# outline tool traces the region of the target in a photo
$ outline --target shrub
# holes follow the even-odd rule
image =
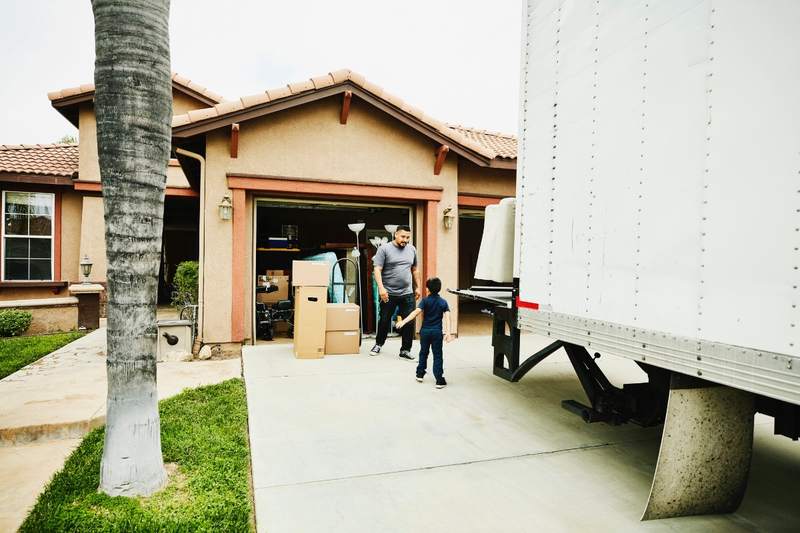
[[[0,311],[0,337],[6,337],[17,336],[25,332],[31,324],[32,320],[32,315],[30,312],[13,309]]]
[[[177,267],[173,279],[172,306],[179,307],[186,305],[196,305],[198,300],[198,275],[199,265],[197,261],[183,261]]]

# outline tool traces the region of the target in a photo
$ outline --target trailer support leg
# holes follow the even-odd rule
[[[641,383],[625,384],[622,388],[614,387],[594,360],[600,356],[597,352],[593,358],[583,346],[567,343],[562,344],[591,405],[585,405],[574,400],[562,400],[562,407],[579,416],[587,423],[604,422],[615,425],[631,422],[644,426],[650,426],[662,423],[666,409],[666,401],[669,388],[669,372],[652,366],[641,365],[643,370],[648,374],[648,382]]]
[[[494,375],[511,382],[517,382],[529,371],[535,366],[564,345],[563,341],[556,341],[520,363],[520,330],[516,326],[514,310],[498,306],[493,312],[493,325],[492,342],[494,351],[493,370]]]
[[[493,311],[493,323],[492,342],[494,354],[493,367],[493,374],[507,380],[511,380],[511,375],[519,367],[520,347],[520,330],[516,327],[515,314],[512,310],[497,306]]]
[[[748,477],[752,452],[754,415],[754,396],[750,393],[724,386],[720,386],[678,374],[672,374],[667,412],[657,465],[648,501],[641,520],[647,520],[703,514],[729,513],[737,509],[744,495]]]

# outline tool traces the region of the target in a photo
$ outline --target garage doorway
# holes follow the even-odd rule
[[[466,288],[476,285],[489,285],[493,283],[477,279],[474,276],[484,225],[484,209],[470,209],[460,208],[459,213],[459,288]],[[459,335],[490,335],[492,326],[491,316],[485,313],[487,304],[471,300],[459,299],[459,322],[458,327]]]
[[[250,285],[255,292],[259,276],[281,276],[281,281],[288,284],[285,293],[277,295],[255,295],[253,314],[253,338],[259,341],[255,324],[255,307],[260,302],[270,306],[277,305],[276,299],[292,299],[291,278],[292,261],[313,258],[331,263],[346,257],[358,261],[361,269],[360,282],[362,301],[362,329],[365,334],[375,333],[377,318],[377,294],[372,275],[372,258],[378,248],[370,240],[377,238],[391,240],[392,236],[386,229],[387,225],[409,225],[414,236],[414,207],[408,205],[327,201],[318,201],[265,198],[256,198],[254,205],[254,278]],[[337,286],[329,293],[330,301],[357,301],[354,285]],[[340,262],[339,272],[343,283],[356,284],[357,272],[350,262]],[[348,224],[363,222],[366,228],[359,234],[360,257],[352,256],[356,241],[355,233],[348,228]],[[289,333],[285,324],[277,322],[275,332],[275,340],[288,339]]]

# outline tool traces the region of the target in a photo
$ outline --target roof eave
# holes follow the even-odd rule
[[[516,170],[517,166],[516,159],[506,158],[495,158],[490,161],[488,166],[492,168],[512,170]]]
[[[13,183],[22,183],[40,185],[73,186],[73,176],[50,174],[28,173],[0,171],[0,182]],[[76,171],[73,175],[77,175]]]
[[[79,127],[79,116],[77,106],[82,103],[94,101],[95,91],[91,90],[51,101],[51,105],[71,123],[76,127]],[[174,90],[193,98],[206,105],[213,106],[220,102],[188,87],[178,83],[172,80],[171,83]]]
[[[194,90],[191,88],[178,83],[173,80],[172,83],[172,87],[176,90],[201,102],[209,106],[213,106],[222,102],[215,99],[211,98],[204,94]]]
[[[51,101],[51,105],[71,123],[77,128],[79,127],[79,117],[78,106],[82,103],[94,101],[94,91],[89,91],[91,92],[82,93],[54,100]]]
[[[228,113],[194,122],[173,127],[173,137],[185,138],[204,133],[239,122],[263,116],[349,91],[360,98],[397,119],[440,144],[446,144],[457,154],[481,166],[491,166],[492,158],[464,146],[396,106],[348,80],[319,90],[310,90]]]

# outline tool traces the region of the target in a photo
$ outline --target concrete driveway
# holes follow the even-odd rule
[[[684,518],[640,523],[658,453],[660,428],[588,424],[559,407],[562,399],[586,400],[564,354],[554,355],[515,385],[492,376],[489,337],[463,337],[445,347],[446,389],[435,391],[431,374],[422,385],[414,381],[414,363],[398,359],[399,340],[390,340],[379,357],[367,357],[368,340],[359,356],[330,356],[320,360],[296,360],[288,343],[244,348],[243,361],[247,390],[258,530],[276,533],[293,531],[366,532],[456,531],[461,532],[584,531],[798,531],[800,514],[795,497],[800,477],[800,445],[772,434],[771,419],[757,418],[755,454],[749,489],[740,511],[734,515]],[[605,356],[598,361],[615,384],[644,380],[644,375],[632,362]],[[531,353],[549,342],[545,337],[523,336],[523,353]]]

